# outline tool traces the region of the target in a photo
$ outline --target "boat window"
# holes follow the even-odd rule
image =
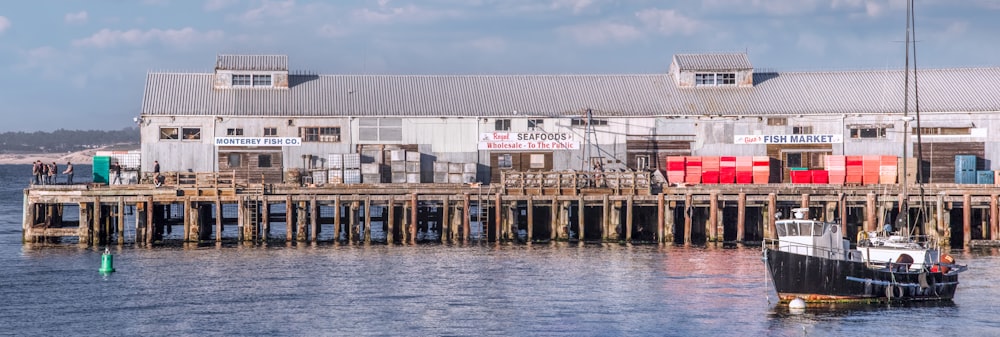
[[[787,232],[785,224],[777,224],[776,227],[777,235],[780,236],[786,236]]]
[[[788,229],[789,233],[787,234],[790,236],[798,236],[799,234],[799,227],[797,223],[792,223],[794,224],[789,224]]]
[[[814,236],[822,236],[825,231],[825,228],[826,224],[820,223],[816,223],[813,225],[812,234]]]

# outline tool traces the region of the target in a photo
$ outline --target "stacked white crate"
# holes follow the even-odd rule
[[[328,182],[334,184],[343,183],[344,181],[343,177],[344,161],[344,154],[329,154],[327,162],[328,164]]]
[[[463,183],[471,183],[476,181],[477,175],[477,163],[464,163],[463,168],[462,177]]]
[[[462,163],[450,163],[448,170],[448,183],[463,183],[462,172],[464,164]]]
[[[449,183],[449,168],[451,163],[447,162],[439,161],[435,161],[433,165],[433,175],[434,173],[433,182],[436,183]]]
[[[392,183],[406,183],[406,151],[399,149],[395,150],[390,150],[390,174]]]
[[[410,151],[406,151],[405,156],[405,171],[406,183],[421,183],[421,163],[420,159],[421,155],[420,152]]]
[[[343,154],[343,182],[346,184],[359,184],[362,182],[361,173],[361,157],[359,153],[350,153],[348,154]]]
[[[367,183],[381,183],[381,165],[378,163],[361,163],[361,169],[362,182]]]

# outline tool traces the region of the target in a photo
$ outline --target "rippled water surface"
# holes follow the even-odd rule
[[[273,335],[506,336],[834,336],[857,335],[899,336],[1000,336],[1000,253],[994,251],[952,252],[970,266],[953,303],[903,306],[841,306],[811,307],[803,314],[793,314],[783,307],[770,304],[758,247],[743,248],[553,244],[531,245],[486,244],[393,246],[317,245],[242,246],[112,247],[117,272],[103,277],[98,271],[102,249],[62,245],[51,246],[23,245],[20,240],[22,191],[31,167],[0,165],[0,328],[0,334],[27,335]]]

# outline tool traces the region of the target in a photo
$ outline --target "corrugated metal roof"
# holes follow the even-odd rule
[[[356,75],[289,75],[289,89],[236,88],[232,89],[213,89],[213,73],[150,73],[147,77],[142,113],[148,115],[350,116],[511,116],[515,110],[522,116],[580,116],[589,108],[598,116],[750,115],[773,115],[875,113],[900,113],[903,109],[903,70],[892,71],[799,72],[755,74],[755,87],[704,87],[678,88],[668,74],[594,75],[478,75],[474,76]],[[919,75],[921,112],[967,112],[1000,111],[1000,96],[995,93],[1000,85],[1000,68],[962,68],[958,69],[920,70]],[[914,95],[910,94],[910,110],[914,108]]]
[[[276,71],[288,71],[287,59],[287,55],[217,55],[216,70],[253,70]]]
[[[729,54],[678,54],[674,55],[674,59],[680,71],[721,71],[744,70],[752,69],[752,66],[746,54],[742,53],[731,53]]]

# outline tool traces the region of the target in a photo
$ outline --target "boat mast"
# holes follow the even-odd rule
[[[915,18],[913,0],[910,0],[908,16],[910,17],[910,32],[909,34],[913,41],[912,42],[913,66],[914,101],[915,105],[916,137],[917,137],[916,150],[917,164],[916,181],[920,195],[920,219],[926,219],[924,193],[924,181],[922,165],[922,133],[920,116],[918,82],[916,55],[915,22]],[[926,222],[926,220],[921,221]]]

